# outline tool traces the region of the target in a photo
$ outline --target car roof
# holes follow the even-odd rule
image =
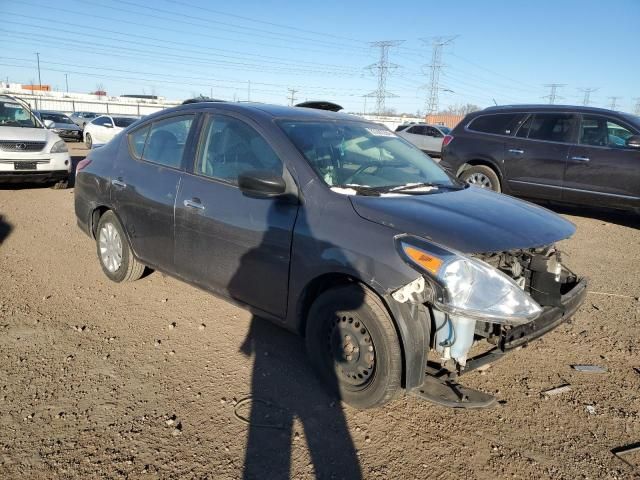
[[[182,105],[157,112],[147,118],[151,118],[173,112],[178,113],[183,111],[188,112],[215,108],[219,110],[242,113],[250,117],[259,118],[284,119],[306,121],[321,120],[325,121],[330,120],[356,121],[364,123],[373,123],[363,118],[349,114],[311,108],[293,107],[258,103],[230,102],[223,102],[217,101],[213,102],[204,101],[200,102]]]
[[[595,107],[570,105],[546,104],[515,104],[513,105],[509,105],[491,106],[479,111],[473,112],[477,114],[490,111],[498,112],[503,111],[536,111],[543,112],[547,111],[552,112],[564,112],[569,111],[585,113],[594,113],[621,114],[622,112],[615,111],[608,109]]]

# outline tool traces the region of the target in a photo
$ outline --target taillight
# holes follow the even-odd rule
[[[444,139],[443,140],[443,147],[449,145],[454,138],[452,135],[445,135]]]
[[[87,158],[85,158],[78,163],[76,167],[76,172],[78,172],[82,170],[88,166],[91,162],[91,159]]]

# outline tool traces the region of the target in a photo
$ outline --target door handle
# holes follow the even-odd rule
[[[570,158],[572,161],[581,162],[588,162],[591,160],[587,157],[579,156],[574,156]]]
[[[197,199],[193,199],[191,200],[185,200],[184,199],[183,204],[185,207],[192,208],[200,210],[205,210],[205,206]]]
[[[514,154],[524,154],[524,150],[520,149],[509,149],[508,152]]]
[[[125,183],[118,179],[112,179],[111,181],[112,185],[120,188],[124,188],[127,186],[126,183]]]

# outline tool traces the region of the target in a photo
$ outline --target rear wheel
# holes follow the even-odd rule
[[[402,362],[400,344],[393,322],[380,299],[361,284],[351,284],[329,290],[321,294],[311,306],[308,316],[306,332],[306,343],[309,359],[317,373],[329,389],[348,404],[357,408],[368,408],[379,407],[393,398],[400,388],[402,371]]]
[[[103,272],[114,282],[135,281],[142,277],[144,272],[145,266],[135,258],[128,242],[121,224],[116,215],[112,211],[108,211],[100,218],[96,233],[96,240],[97,252]]]
[[[85,138],[85,144],[88,149],[91,149],[92,147],[92,138],[90,133],[86,133]]]
[[[490,167],[483,165],[475,165],[463,171],[460,176],[460,179],[469,184],[492,190],[496,192],[501,192],[501,187],[499,178],[495,171]]]

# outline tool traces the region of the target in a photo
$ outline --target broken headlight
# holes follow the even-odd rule
[[[422,273],[426,273],[435,289],[434,303],[437,308],[449,314],[478,319],[495,323],[515,325],[527,323],[539,315],[543,309],[509,277],[495,268],[481,261],[410,236],[401,236],[396,238],[398,250],[407,262]]]

